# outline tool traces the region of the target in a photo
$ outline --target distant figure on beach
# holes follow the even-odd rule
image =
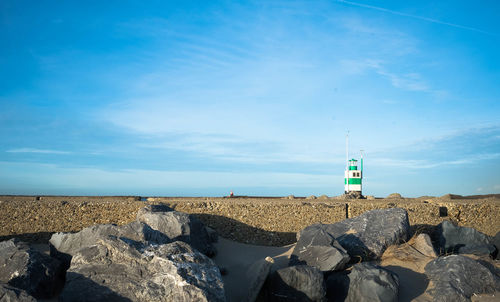
[[[232,190],[231,189],[229,197],[232,197],[230,198],[234,197],[234,194]]]

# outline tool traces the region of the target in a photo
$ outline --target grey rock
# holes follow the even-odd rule
[[[170,212],[175,210],[170,207],[166,205],[161,204],[157,205],[148,205],[138,210],[137,216],[141,216],[147,213],[153,213]]]
[[[480,256],[485,255],[492,255],[496,253],[496,247],[491,244],[487,244],[489,245],[463,246],[458,249],[458,254],[468,254]]]
[[[360,263],[353,266],[352,270],[348,276],[349,280],[349,284],[347,297],[345,301],[348,302],[380,301],[389,302],[398,302],[399,284],[399,279],[396,274],[388,270],[373,264],[367,263]]]
[[[471,301],[470,299],[473,294],[493,293],[500,290],[500,278],[492,272],[488,268],[478,261],[462,255],[451,255],[444,257],[440,257],[428,263],[425,267],[425,273],[434,286],[434,287],[426,291],[431,295],[435,301],[452,302]]]
[[[70,268],[67,273],[66,284],[60,296],[60,301],[188,301],[226,301],[222,279],[219,270],[213,261],[184,242],[178,241],[172,243],[159,245],[139,245],[122,238],[110,237],[99,240],[96,244],[82,249],[73,256]]]
[[[291,255],[289,265],[302,265],[304,264],[315,267],[323,271],[342,270],[349,261],[350,258],[346,251],[335,239],[335,238],[320,227],[316,228],[312,227],[313,228],[307,228],[298,233],[297,237],[299,237],[298,241]]]
[[[495,246],[497,250],[496,258],[494,259],[500,260],[500,231],[493,237],[492,242],[492,244],[495,245]]]
[[[34,297],[30,295],[25,291],[21,289],[14,287],[8,285],[3,283],[0,283],[0,302],[35,302],[37,301]]]
[[[171,211],[168,212],[152,211],[145,208],[138,211],[137,220],[147,224],[156,230],[165,234],[174,241],[180,240],[190,244],[199,251],[209,256],[215,255],[216,251],[209,234],[203,223],[193,216],[186,213]]]
[[[245,301],[248,302],[253,302],[256,300],[259,293],[268,276],[274,261],[271,257],[266,257],[265,259],[261,259],[257,261],[250,265],[246,273],[246,277],[248,281],[248,288]]]
[[[439,224],[436,230],[441,251],[444,253],[459,253],[461,248],[463,253],[472,253],[476,254],[480,252],[484,252],[487,254],[493,254],[496,250],[491,241],[490,237],[474,229],[474,228],[458,226],[449,221],[444,221]]]
[[[416,236],[412,246],[419,252],[424,255],[432,258],[437,257],[437,255],[431,241],[431,239],[429,235],[424,233],[422,233]]]
[[[136,242],[161,244],[171,242],[171,240],[164,234],[143,223],[135,221],[135,222],[120,226],[109,224],[96,225],[82,229],[80,232],[74,233],[57,233],[53,234],[50,240],[50,254],[59,259],[68,267],[71,260],[71,256],[78,252],[81,249],[93,245],[99,240],[110,236],[124,237]]]
[[[31,295],[37,298],[49,298],[55,295],[63,284],[64,276],[64,270],[60,261],[38,251],[30,247],[25,243],[21,242],[16,239],[0,242],[0,282],[5,283],[17,288],[24,290]]]
[[[326,301],[326,291],[325,284],[322,272],[318,269],[307,265],[298,265],[280,269],[271,274],[266,284],[268,301]]]
[[[337,271],[329,274],[326,283],[327,294],[326,296],[329,302],[344,302],[346,299],[348,294],[350,281],[348,275],[350,271]]]
[[[343,248],[347,251],[351,259],[361,259],[366,260],[379,258],[388,246],[394,244],[398,244],[408,240],[410,229],[407,212],[403,209],[399,208],[392,208],[390,209],[384,209],[368,211],[359,216],[352,218],[333,224],[316,224],[305,228],[298,237],[301,238],[303,233],[313,232],[321,230],[329,234],[338,241]]]

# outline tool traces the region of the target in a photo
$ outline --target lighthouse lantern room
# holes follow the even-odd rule
[[[358,171],[358,160],[354,159],[349,160],[348,143],[348,133],[346,136],[346,160],[345,181],[344,179],[345,187],[345,194],[354,193],[362,197],[362,189],[363,167],[363,155],[361,151],[360,168]]]

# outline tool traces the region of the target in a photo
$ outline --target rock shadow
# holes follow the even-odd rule
[[[13,238],[17,238],[21,241],[34,244],[44,244],[48,243],[53,233],[54,232],[38,232],[36,233],[30,233],[16,234],[0,236],[0,242],[3,241],[9,240]]]
[[[426,290],[429,284],[429,280],[424,273],[419,273],[409,269],[399,266],[392,265],[388,266],[384,266],[384,268],[393,272],[397,274],[399,278],[399,297],[398,301],[403,302],[408,302],[412,301],[416,298],[423,294]]]
[[[68,272],[66,277],[67,281],[65,287],[59,297],[59,301],[91,302],[103,301],[112,302],[132,302],[132,300],[126,297],[124,297],[107,287],[100,284],[80,274],[72,272]]]
[[[196,217],[206,225],[216,230],[219,235],[227,239],[233,240],[242,243],[266,246],[282,246],[294,243],[296,242],[296,232],[280,232],[263,230],[263,229],[249,225],[234,219],[223,216],[211,214],[190,214]]]

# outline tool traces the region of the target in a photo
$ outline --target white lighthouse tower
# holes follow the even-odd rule
[[[360,169],[358,171],[358,160],[354,159],[349,159],[348,146],[348,133],[346,136],[346,158],[345,183],[345,194],[354,195],[361,197],[362,195],[362,189],[363,167],[363,157],[361,153],[360,165]]]

